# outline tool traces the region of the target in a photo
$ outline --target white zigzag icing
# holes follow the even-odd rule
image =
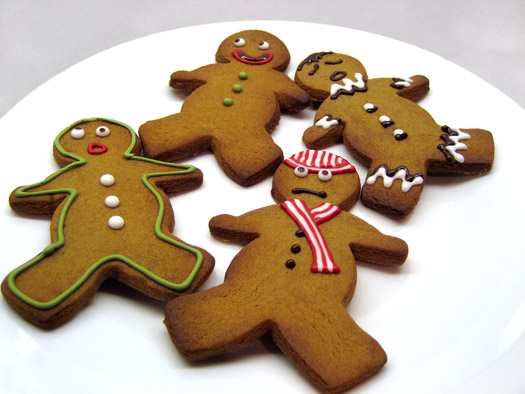
[[[331,85],[330,97],[336,95],[341,89],[352,94],[355,88],[362,89],[366,88],[366,82],[363,78],[362,73],[355,73],[356,82],[348,78],[344,78],[341,80],[344,85],[341,85],[336,83]]]
[[[387,168],[384,166],[380,166],[373,175],[369,176],[366,182],[369,186],[375,183],[378,177],[383,177],[383,184],[386,188],[390,188],[396,179],[402,179],[402,184],[401,188],[403,192],[408,192],[413,186],[418,185],[423,183],[423,177],[419,175],[414,176],[411,180],[407,180],[408,173],[406,169],[402,168],[398,169],[392,177],[387,174]]]
[[[468,149],[468,146],[460,141],[465,140],[471,139],[471,136],[467,133],[462,131],[458,128],[450,127],[449,125],[449,129],[458,134],[456,135],[448,135],[448,139],[455,143],[452,145],[446,145],[445,148],[454,158],[454,159],[460,163],[462,163],[465,161],[464,156],[456,151],[461,149],[465,150]]]

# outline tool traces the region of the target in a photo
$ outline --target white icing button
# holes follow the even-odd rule
[[[366,111],[373,110],[375,107],[376,106],[372,103],[366,103],[365,105],[364,103],[364,108]]]
[[[122,217],[118,216],[113,216],[109,218],[108,223],[109,227],[116,230],[123,228],[124,224],[124,220]]]
[[[110,208],[114,208],[119,206],[120,202],[119,198],[113,195],[109,195],[111,196],[106,197],[105,201],[105,205]]]
[[[100,179],[100,183],[105,186],[112,186],[115,182],[115,178],[110,174],[103,174]]]

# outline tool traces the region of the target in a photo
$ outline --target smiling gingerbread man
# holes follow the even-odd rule
[[[416,206],[428,175],[439,174],[457,174],[476,175],[488,172],[491,168],[494,156],[494,144],[491,132],[481,129],[463,129],[438,125],[422,107],[415,103],[429,91],[429,80],[419,74],[408,79],[392,78],[380,78],[368,79],[365,68],[358,60],[347,55],[329,52],[313,53],[299,65],[295,77],[296,82],[311,95],[313,101],[321,103],[316,114],[314,124],[304,132],[303,141],[310,149],[324,149],[342,139],[348,150],[358,159],[370,168],[362,190],[361,199],[364,205],[393,217],[403,217],[409,214]]]
[[[112,277],[156,299],[165,300],[194,291],[209,276],[214,264],[214,258],[203,250],[184,243],[172,234],[174,226],[173,212],[166,193],[191,190],[202,184],[202,173],[193,166],[171,164],[140,157],[141,145],[133,130],[120,122],[98,118],[81,120],[62,131],[54,141],[54,156],[61,169],[40,182],[14,190],[10,197],[10,205],[16,212],[24,214],[51,214],[51,244],[35,257],[10,273],[2,283],[2,293],[14,310],[31,323],[44,328],[53,328],[66,322],[94,297],[99,287],[107,278]]]
[[[281,40],[266,31],[248,30],[231,35],[221,43],[216,54],[217,63],[204,66],[192,71],[178,71],[171,74],[170,87],[192,92],[184,102],[180,113],[145,123],[138,129],[147,155],[157,159],[173,161],[190,157],[208,149],[212,150],[220,167],[233,180],[242,186],[250,186],[272,174],[283,159],[282,151],[274,142],[269,134],[279,122],[281,110],[296,112],[309,105],[309,96],[283,73],[290,61],[290,54]]]
[[[356,284],[356,259],[382,265],[401,265],[407,257],[408,247],[403,240],[383,234],[369,224],[346,211],[357,201],[360,187],[359,177],[352,165],[345,159],[327,152],[305,151],[292,156],[279,166],[274,177],[272,194],[278,204],[258,209],[239,216],[221,215],[212,218],[209,224],[211,233],[217,238],[247,245],[233,258],[222,285],[170,301],[166,308],[166,324],[175,346],[190,361],[241,349],[252,344],[268,331],[278,346],[300,372],[315,386],[323,392],[337,392],[344,391],[377,372],[386,361],[386,354],[378,343],[355,323],[345,308],[352,298]]]

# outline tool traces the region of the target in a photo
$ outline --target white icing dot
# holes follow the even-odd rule
[[[383,116],[380,116],[379,121],[382,123],[387,123],[391,121],[391,118],[385,115],[381,115]]]
[[[110,134],[110,130],[109,128],[104,126],[101,126],[97,128],[95,132],[97,136],[101,137],[105,137],[109,135]]]
[[[119,198],[113,195],[109,195],[111,196],[106,197],[105,201],[105,205],[110,208],[114,208],[119,206],[120,202]]]
[[[100,183],[105,186],[112,186],[115,182],[115,178],[110,174],[105,174],[100,177]]]
[[[124,220],[122,217],[118,216],[113,216],[109,218],[108,223],[109,227],[116,230],[123,228],[124,224]]]
[[[242,38],[237,38],[236,40],[235,38],[234,45],[237,47],[241,47],[245,45],[246,43],[246,41]]]
[[[83,129],[80,127],[76,127],[72,129],[70,133],[72,138],[76,139],[80,139],[84,137],[85,133]]]
[[[374,109],[375,107],[376,106],[372,103],[367,103],[363,105],[365,106],[364,107],[365,111],[369,111]]]

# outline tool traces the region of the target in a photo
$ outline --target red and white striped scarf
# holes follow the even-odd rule
[[[296,199],[291,199],[279,204],[303,231],[304,231],[309,244],[312,250],[314,259],[311,269],[313,273],[339,273],[340,269],[334,262],[332,255],[320,230],[318,225],[331,219],[341,212],[341,208],[328,203],[324,203],[314,208],[309,209],[304,201]]]

